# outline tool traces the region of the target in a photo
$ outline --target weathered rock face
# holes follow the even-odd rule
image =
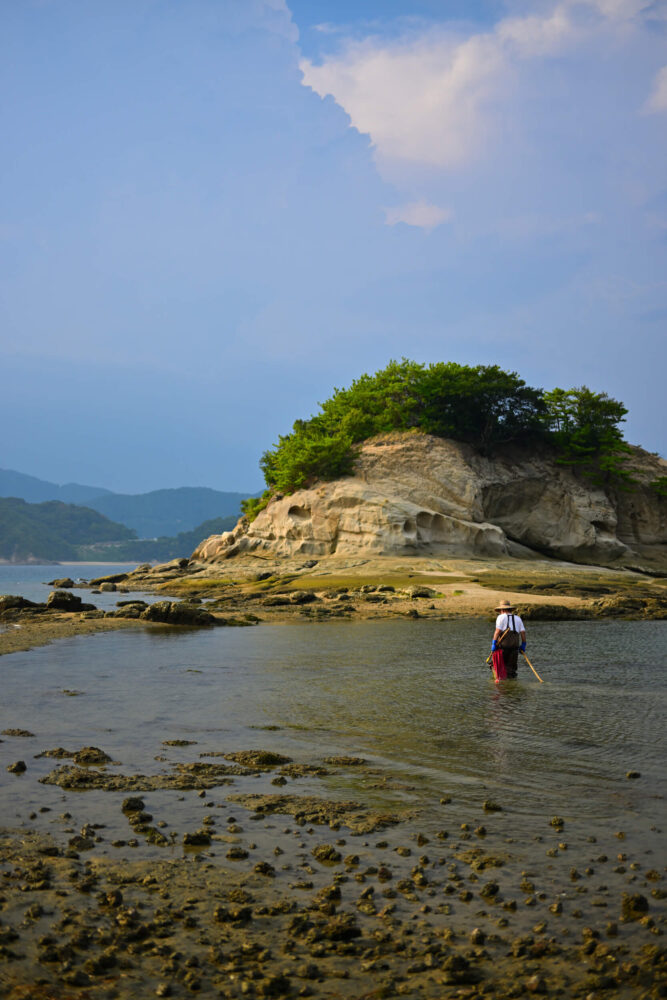
[[[634,448],[632,471],[640,483],[634,492],[609,494],[556,463],[552,457],[513,450],[492,459],[482,457],[467,445],[426,435],[410,433],[383,435],[363,444],[353,475],[276,499],[249,524],[241,520],[234,530],[205,540],[192,555],[194,560],[215,562],[248,552],[311,556],[371,554],[379,555],[436,554],[455,556],[483,555],[493,557],[547,553],[569,561],[610,563],[629,554],[628,548],[667,545],[667,505],[647,485],[667,472],[667,462]]]

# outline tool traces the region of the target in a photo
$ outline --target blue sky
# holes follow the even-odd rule
[[[22,0],[0,7],[1,125],[5,149],[0,166],[0,414],[5,430],[0,465],[60,482],[89,482],[127,493],[185,484],[253,491],[262,488],[259,455],[339,386],[396,358],[500,365],[545,388],[587,385],[626,402],[628,440],[665,455],[664,385],[667,303],[667,6],[659,0],[411,0],[97,0]]]

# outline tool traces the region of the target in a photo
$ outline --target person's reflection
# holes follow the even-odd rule
[[[523,706],[527,692],[515,683],[506,681],[498,684],[491,692],[485,717],[486,724],[485,733],[489,757],[499,772],[503,773],[509,771],[516,746],[517,719],[523,718]]]

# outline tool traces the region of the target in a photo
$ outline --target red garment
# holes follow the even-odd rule
[[[503,652],[500,648],[492,653],[492,657],[493,671],[496,684],[501,680],[507,678],[507,672]]]

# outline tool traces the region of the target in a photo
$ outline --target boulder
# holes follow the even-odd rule
[[[0,595],[0,620],[10,620],[17,617],[22,613],[28,612],[39,613],[43,613],[46,609],[46,605],[33,602],[18,595]]]
[[[173,602],[165,600],[153,603],[140,613],[140,618],[147,621],[160,622],[172,625],[205,626],[210,626],[218,624],[218,620],[208,612],[187,602]]]
[[[59,578],[49,581],[49,585],[60,589],[63,588],[73,588],[75,585],[73,579],[69,577],[62,577],[64,578]]]
[[[72,594],[65,590],[55,590],[47,597],[46,606],[48,610],[71,612],[93,611],[97,610],[95,605],[91,604],[83,603],[80,596]]]

